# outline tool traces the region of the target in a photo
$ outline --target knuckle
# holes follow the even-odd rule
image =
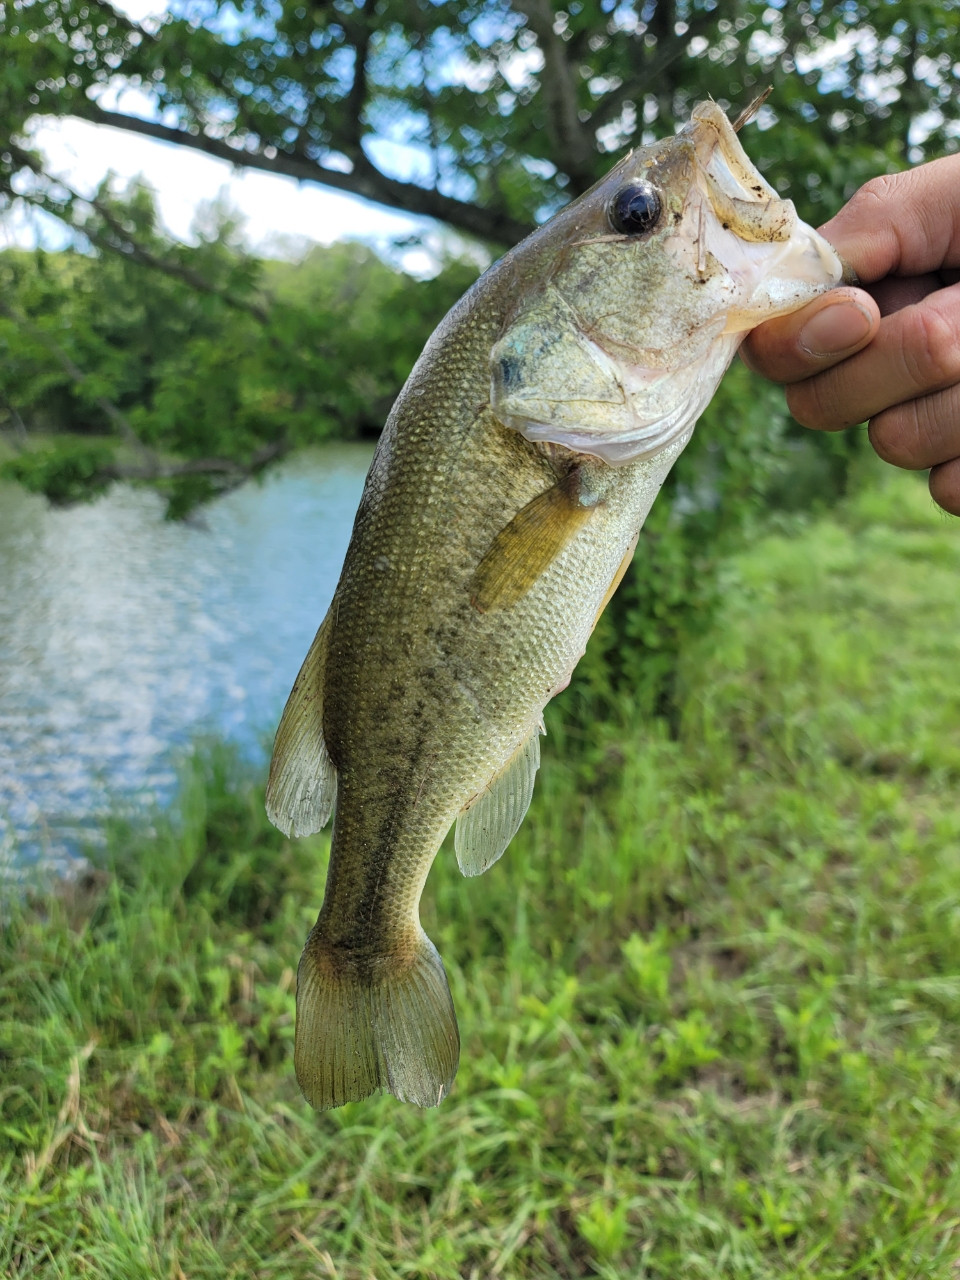
[[[796,362],[792,357],[795,344],[786,328],[776,321],[771,321],[751,331],[741,348],[741,355],[748,367],[766,377],[779,382],[793,381],[797,376],[794,366]]]
[[[960,517],[960,459],[953,459],[952,461],[933,468],[929,478],[929,490],[934,501],[947,512]]]
[[[805,384],[801,383],[787,388],[786,393],[786,401],[789,412],[800,425],[811,428],[817,428],[820,424],[815,421],[809,410],[809,403],[810,397],[808,389]]]
[[[872,448],[882,460],[893,465],[900,465],[899,435],[896,422],[889,413],[883,413],[872,419],[869,424],[868,435]]]
[[[958,439],[955,392],[949,391],[917,399],[910,407],[914,410],[916,436],[918,452],[918,466],[927,466],[939,464],[954,456],[960,449],[960,439]]]
[[[874,450],[883,461],[904,469],[922,469],[920,429],[916,404],[910,403],[896,409],[883,412],[872,419],[869,426],[869,439]]]
[[[767,349],[766,336],[762,331],[763,325],[749,333],[740,348],[739,353],[742,360],[748,367],[758,373],[769,376],[774,375]]]
[[[788,388],[786,395],[788,407],[793,416],[800,425],[813,429],[826,430],[835,429],[849,424],[837,420],[837,411],[827,385],[828,380],[822,377],[811,377]]]
[[[917,390],[924,391],[948,384],[960,375],[960,341],[955,326],[935,308],[918,305],[905,312],[901,337],[903,362],[909,377]]]
[[[895,193],[902,177],[899,173],[892,175],[881,175],[870,179],[858,189],[848,204],[855,207],[864,204],[874,205],[878,204],[885,205]]]

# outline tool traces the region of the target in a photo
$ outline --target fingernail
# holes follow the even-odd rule
[[[873,322],[871,315],[855,303],[840,302],[824,307],[804,325],[799,336],[799,346],[814,358],[838,354],[856,345],[868,334]]]

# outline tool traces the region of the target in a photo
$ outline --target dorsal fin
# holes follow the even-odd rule
[[[461,871],[466,876],[480,875],[498,860],[517,831],[529,806],[540,761],[539,738],[542,724],[538,722],[507,762],[493,777],[483,791],[461,810],[456,822],[455,849]]]
[[[323,684],[329,616],[328,612],[308,652],[289,696],[277,731],[266,793],[266,811],[271,822],[288,836],[298,837],[313,834],[325,825],[331,814],[336,794],[336,770],[328,754],[323,734]]]

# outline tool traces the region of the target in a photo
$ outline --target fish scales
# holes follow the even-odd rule
[[[342,942],[337,923],[363,916],[365,926],[407,929],[433,855],[430,842],[441,839],[460,810],[533,727],[533,719],[553,688],[580,655],[602,598],[637,523],[636,507],[649,461],[617,473],[612,502],[564,551],[515,609],[481,614],[471,604],[467,586],[493,534],[558,477],[541,450],[500,424],[487,407],[477,408],[489,396],[486,356],[502,322],[499,306],[487,317],[482,314],[465,322],[477,348],[464,347],[461,316],[452,359],[441,341],[427,355],[440,370],[422,393],[404,397],[387,428],[357,520],[336,599],[326,663],[338,673],[325,701],[326,742],[340,779],[334,840],[357,853],[334,864],[322,916],[331,941]],[[560,587],[571,573],[592,583],[572,609]],[[440,757],[448,766],[439,774],[430,767]],[[460,783],[451,789],[449,773],[456,772]]]
[[[568,681],[659,489],[744,333],[761,319],[792,309],[841,278],[836,255],[759,179],[718,107],[702,103],[685,133],[625,158],[593,189],[489,270],[447,316],[425,348],[391,414],[374,457],[334,600],[289,699],[278,733],[268,790],[268,813],[291,835],[319,829],[336,799],[329,871],[322,909],[305,947],[298,976],[296,1067],[303,1093],[318,1108],[340,1105],[382,1088],[422,1106],[436,1105],[451,1086],[460,1052],[456,1020],[441,960],[419,925],[418,904],[429,869],[449,826],[457,821],[456,851],[465,874],[479,874],[500,856],[521,821],[533,790],[544,704]]]

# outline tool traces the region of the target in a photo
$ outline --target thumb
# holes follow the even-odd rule
[[[863,348],[872,340],[880,324],[880,309],[872,297],[864,291],[853,287],[841,287],[824,294],[797,312],[764,323],[750,333],[741,348],[741,355],[748,366],[765,377],[780,383],[797,382],[829,368]]]

